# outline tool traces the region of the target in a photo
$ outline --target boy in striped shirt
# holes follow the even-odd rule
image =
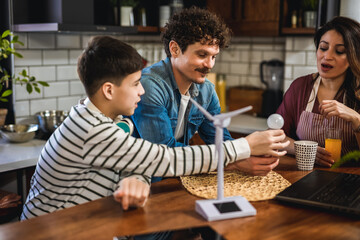
[[[50,137],[40,155],[35,172],[31,180],[31,187],[20,219],[27,219],[101,198],[113,194],[116,201],[120,202],[125,210],[130,206],[143,206],[149,194],[150,176],[165,176],[170,177],[194,174],[216,170],[215,145],[207,145],[188,147],[170,148],[165,145],[154,144],[144,140],[131,137],[115,124],[120,115],[132,115],[144,91],[140,82],[141,72],[143,65],[141,57],[134,48],[116,39],[105,36],[94,37],[78,60],[78,74],[85,88],[88,97],[72,108],[69,115]],[[277,151],[286,147],[289,143],[280,143],[286,138],[282,130],[273,130],[260,133],[255,133],[240,139],[224,142],[225,166],[233,169],[239,168],[239,163],[244,161],[252,155],[272,155],[268,159],[260,173],[266,174],[278,164],[278,157],[285,155],[286,151]]]

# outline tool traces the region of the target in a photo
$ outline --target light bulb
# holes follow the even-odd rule
[[[282,116],[278,114],[273,114],[269,116],[267,120],[267,124],[270,129],[280,129],[282,128],[284,124],[284,120]]]

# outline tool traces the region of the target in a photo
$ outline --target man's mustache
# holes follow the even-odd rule
[[[211,69],[207,68],[196,68],[195,71],[202,72],[200,73],[206,74],[210,73]]]

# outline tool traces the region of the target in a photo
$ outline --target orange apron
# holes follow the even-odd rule
[[[312,112],[319,87],[321,80],[320,75],[316,80],[314,84],[313,89],[308,100],[308,103],[305,110],[301,113],[296,132],[297,135],[300,140],[309,140],[318,142],[318,146],[325,147],[325,129],[330,128],[342,129],[342,155],[343,155],[351,151],[359,149],[355,135],[352,128],[352,124],[340,118],[335,116],[327,119],[320,114],[314,113]],[[344,96],[343,102],[344,104],[345,94]]]

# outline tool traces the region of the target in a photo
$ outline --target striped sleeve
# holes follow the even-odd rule
[[[211,171],[217,169],[217,162],[214,145],[203,146],[177,147],[172,149],[164,145],[153,144],[145,140],[131,137],[113,124],[97,126],[90,130],[85,140],[86,144],[83,146],[84,150],[84,160],[86,164],[108,168],[113,168],[122,171],[149,176],[178,176],[194,174]],[[231,141],[227,141],[223,144],[224,148],[224,161],[225,165],[240,159],[246,158],[250,156],[250,149],[246,140],[243,138]]]

